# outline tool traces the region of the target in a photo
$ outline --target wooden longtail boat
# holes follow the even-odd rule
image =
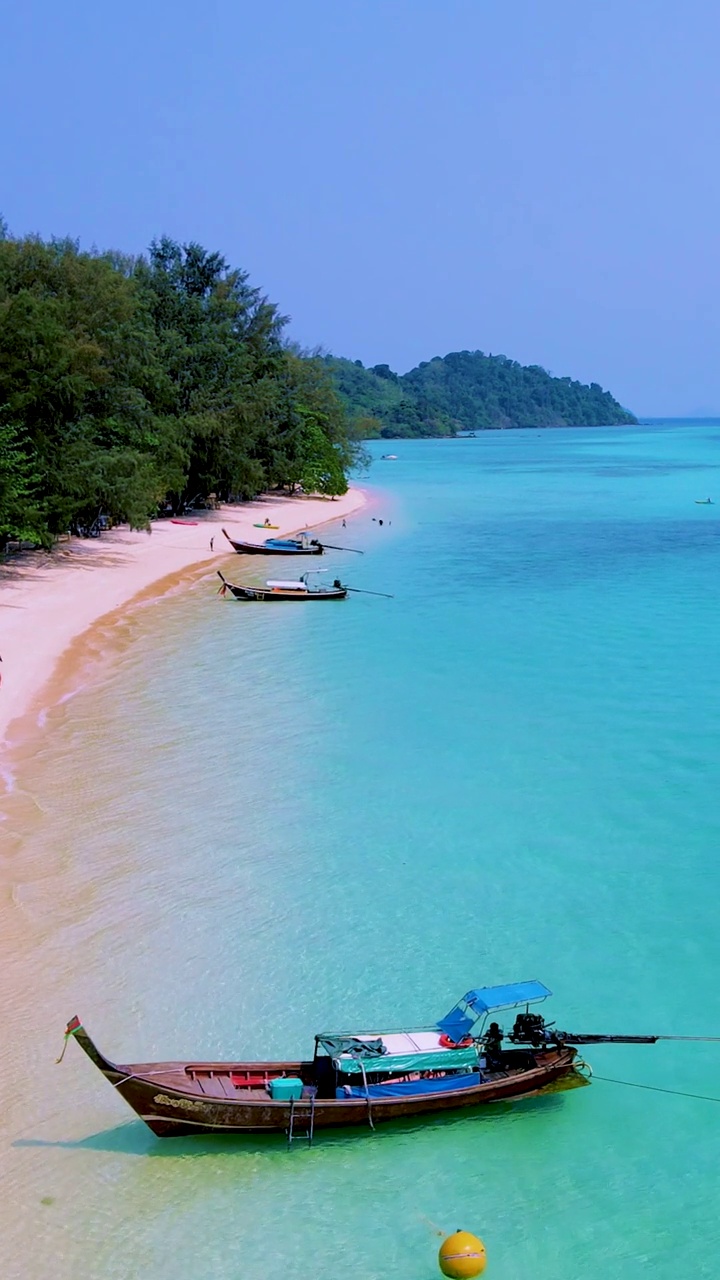
[[[224,595],[229,591],[235,599],[245,601],[290,601],[301,602],[345,599],[349,590],[336,579],[332,587],[315,586],[307,582],[308,574],[303,575],[297,581],[281,580],[268,580],[265,587],[259,587],[233,584],[227,581],[221,572],[217,571],[222,583],[220,594]]]
[[[311,1140],[315,1129],[368,1125],[534,1095],[555,1081],[576,1073],[576,1049],[551,1034],[543,1019],[527,1012],[520,1014],[507,1038],[512,1047],[503,1046],[503,1035],[496,1022],[485,1028],[489,1013],[542,1001],[552,993],[537,981],[469,991],[446,1016],[430,1027],[401,1031],[316,1036],[313,1059],[280,1061],[113,1063],[102,1055],[77,1017],[68,1024],[65,1038],[73,1037],[103,1075],[157,1136],[217,1133],[287,1133],[290,1140],[300,1135]]]
[[[222,532],[235,551],[239,554],[248,555],[321,555],[325,552],[323,545],[317,540],[304,533],[295,538],[271,538],[260,544],[232,539],[223,527]]]

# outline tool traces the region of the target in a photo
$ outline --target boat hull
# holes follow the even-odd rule
[[[337,600],[345,599],[347,595],[347,589],[333,589],[302,592],[297,592],[240,586],[231,584],[225,581],[224,585],[236,600],[244,601],[281,602],[301,602]]]
[[[83,1029],[76,1037],[84,1050],[127,1103],[158,1137],[219,1133],[280,1133],[288,1130],[294,1108],[296,1127],[307,1122],[311,1104],[309,1098],[296,1102],[272,1100],[264,1089],[234,1089],[232,1077],[243,1073],[254,1079],[269,1073],[308,1078],[314,1064],[306,1062],[226,1063],[167,1063],[116,1065],[103,1058]],[[532,1096],[562,1078],[575,1074],[576,1049],[564,1046],[535,1052],[530,1069],[493,1077],[477,1085],[446,1092],[398,1098],[373,1098],[316,1099],[313,1108],[313,1129],[362,1127]],[[207,1089],[215,1090],[215,1096],[208,1096]]]

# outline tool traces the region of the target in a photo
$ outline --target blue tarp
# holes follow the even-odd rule
[[[442,1019],[435,1025],[453,1040],[459,1039],[469,1031],[476,1021],[486,1013],[541,1001],[552,994],[548,988],[538,981],[530,980],[524,982],[493,987],[474,989],[466,993],[462,1000]]]
[[[521,983],[476,989],[466,993],[464,1000],[479,1015],[483,1013],[541,1001],[552,995],[551,991],[540,982],[535,980],[530,980]]]
[[[343,1088],[336,1089],[336,1099],[343,1099],[350,1097],[354,1099],[377,1098],[399,1098],[439,1093],[453,1090],[469,1088],[480,1084],[481,1076],[479,1072],[469,1072],[458,1075],[442,1077],[434,1079],[424,1079],[388,1084],[369,1085],[367,1091],[362,1087],[352,1087],[348,1095]]]

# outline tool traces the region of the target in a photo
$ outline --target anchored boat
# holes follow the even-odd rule
[[[349,590],[336,578],[332,588],[308,583],[309,573],[304,574],[297,580],[267,580],[265,587],[234,584],[227,581],[221,572],[217,571],[222,583],[219,594],[224,595],[229,591],[235,599],[246,601],[294,601],[305,602],[309,601],[345,599]]]
[[[325,552],[323,545],[316,539],[310,537],[309,533],[303,532],[295,538],[271,538],[260,544],[233,539],[223,527],[222,532],[235,551],[239,554],[268,555],[321,555]]]
[[[311,1140],[315,1129],[367,1125],[533,1095],[557,1080],[577,1074],[576,1049],[549,1029],[541,1016],[529,1013],[529,1005],[545,1000],[551,993],[541,982],[529,981],[510,985],[470,990],[444,1017],[430,1026],[397,1031],[364,1031],[347,1034],[317,1034],[312,1059],[279,1061],[114,1063],[102,1055],[77,1017],[66,1026],[66,1043],[72,1036],[108,1081],[158,1137],[217,1132],[287,1132],[290,1140],[300,1132]],[[506,1038],[495,1021],[487,1025],[490,1014],[525,1006]]]

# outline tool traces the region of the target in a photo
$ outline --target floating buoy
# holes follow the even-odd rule
[[[483,1242],[476,1236],[468,1232],[458,1230],[444,1241],[440,1248],[438,1259],[441,1272],[452,1280],[469,1280],[480,1275],[484,1271],[487,1260],[486,1252]]]

